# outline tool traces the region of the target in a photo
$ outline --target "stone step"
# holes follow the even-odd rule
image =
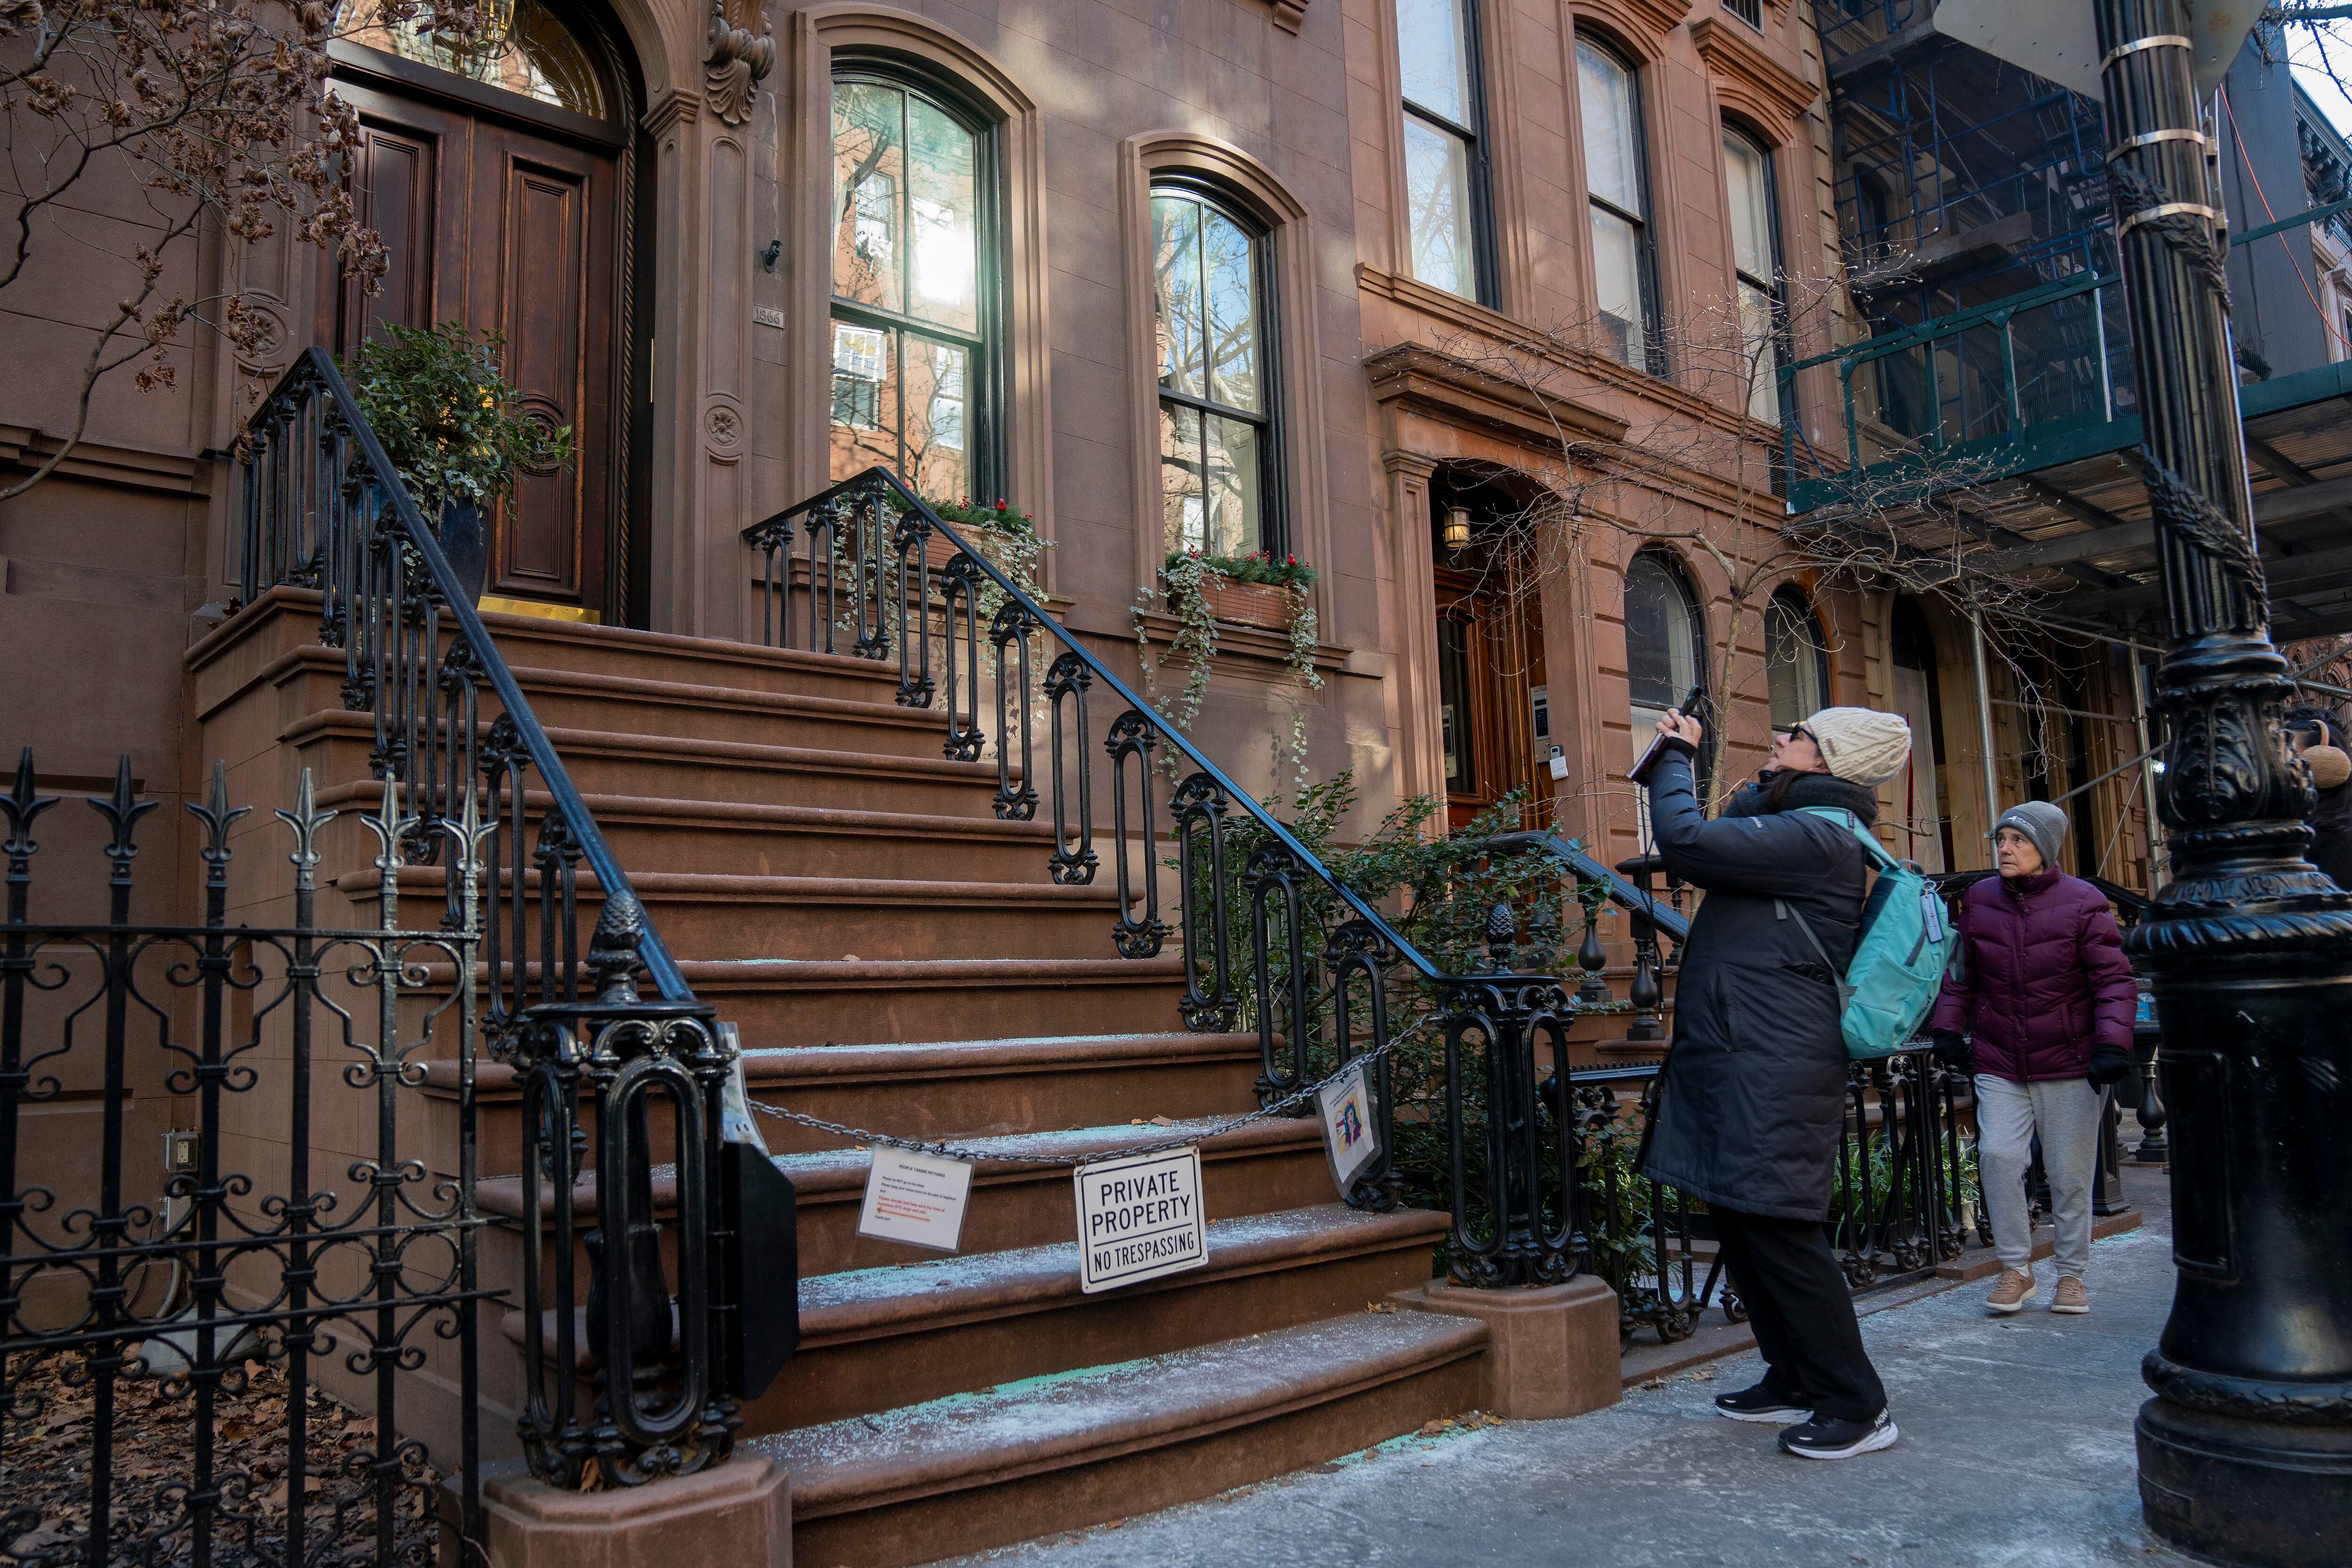
[[[1183,987],[1181,959],[1171,950],[1151,959],[940,960],[927,962],[683,962],[682,973],[698,996],[740,1027],[743,1045],[754,1048],[1022,1037],[1054,1028],[1073,1036],[1098,1036],[1177,1025]]]
[[[771,1386],[740,1411],[746,1434],[807,1426],[1120,1358],[1157,1354],[1349,1312],[1429,1281],[1433,1249],[1450,1224],[1445,1215],[1407,1208],[1378,1215],[1331,1204],[1209,1223],[1206,1264],[1192,1269],[1096,1295],[1081,1291],[1077,1241],[803,1278],[800,1294],[801,1348]],[[520,1343],[522,1314],[509,1310],[502,1323],[510,1341]],[[579,1354],[588,1354],[584,1307],[576,1307]],[[551,1320],[543,1342],[555,1343]]]
[[[795,1047],[749,1047],[743,1057],[751,1097],[827,1121],[919,1139],[1015,1135],[1054,1129],[1112,1126],[1156,1117],[1191,1121],[1239,1114],[1255,1107],[1253,1086],[1261,1068],[1260,1047],[1254,1034],[1166,1033]],[[763,1117],[762,1136],[779,1154],[838,1147],[839,1141],[793,1123]]]
[[[641,868],[765,876],[911,878],[1001,882],[1045,881],[1054,844],[1050,824],[787,804],[719,802],[594,794],[584,801],[622,865],[634,874]],[[536,819],[549,799],[542,792],[526,791],[526,810]],[[1097,873],[1097,882],[1108,886],[1114,876],[1108,868]]]
[[[910,1138],[993,1137],[1123,1125],[1158,1116],[1187,1121],[1225,1118],[1251,1110],[1262,1058],[1254,1035],[1171,1034],[747,1049],[743,1058],[751,1098],[831,1121]],[[477,1068],[477,1141],[480,1171],[487,1176],[511,1176],[520,1169],[520,1090],[511,1068],[484,1059]],[[457,1065],[446,1060],[424,1064],[430,1138],[419,1155],[441,1174],[456,1171]],[[844,1149],[848,1141],[777,1118],[761,1117],[762,1137],[779,1155]],[[656,1138],[666,1138],[667,1116],[656,1100]]]
[[[976,1171],[959,1250],[965,1256],[1046,1246],[1075,1237],[1076,1217],[1069,1158],[1101,1159],[1173,1138],[1198,1140],[1202,1163],[1204,1210],[1212,1222],[1328,1203],[1335,1194],[1318,1125],[1310,1121],[1276,1117],[1212,1136],[1216,1120],[1082,1129],[1003,1138],[959,1138],[956,1146],[989,1152]],[[803,1278],[899,1265],[930,1255],[907,1245],[856,1235],[869,1157],[858,1148],[774,1156],[774,1163],[795,1185],[800,1268]],[[501,1226],[488,1235],[484,1261],[490,1277],[520,1279],[520,1230]],[[512,1174],[481,1181],[477,1189],[484,1212],[519,1220],[522,1213],[522,1180]],[[665,1222],[675,1210],[675,1173],[665,1166],[653,1179],[653,1203]],[[573,1189],[577,1224],[593,1226],[596,1206],[593,1177],[585,1174]],[[588,1279],[584,1247],[574,1259],[583,1301]],[[551,1194],[542,1181],[542,1226],[551,1237]],[[674,1231],[664,1229],[665,1262],[674,1268]],[[782,1124],[762,1116],[763,1133]]]
[[[513,669],[541,724],[551,729],[619,729],[640,734],[837,750],[861,753],[942,758],[947,728],[943,706],[911,708],[892,701],[764,691],[632,676],[520,666]]]
[[[1478,1403],[1487,1328],[1470,1319],[1362,1310],[1176,1352],[1051,1374],[752,1440],[751,1446],[792,1473],[794,1562],[802,1568],[898,1568],[1144,1512],[1332,1458]]]
[[[956,763],[949,760],[636,734],[606,729],[551,728],[546,731],[574,784],[581,792],[768,805],[785,801],[806,806],[948,815],[992,820],[998,773],[993,763]],[[322,782],[367,779],[373,732],[369,715],[321,710],[297,719],[280,733]]]
[[[491,615],[483,617],[510,666],[558,668],[586,675],[609,675],[864,701],[894,702],[900,680],[898,662],[764,647],[752,644],[616,627],[578,626],[524,616]]]
[[[749,1433],[804,1426],[1119,1358],[1160,1353],[1349,1312],[1429,1280],[1433,1247],[1448,1228],[1446,1215],[1414,1210],[1373,1214],[1331,1203],[1210,1223],[1204,1266],[1107,1293],[1081,1293],[1077,1241],[827,1275],[802,1282],[800,1351],[767,1392],[742,1412]]]
[[[1027,883],[904,880],[892,879],[725,875],[636,869],[629,883],[674,955],[702,960],[883,960],[1087,958],[1115,954],[1116,890],[1108,887],[1062,887],[1042,879]],[[401,899],[446,900],[449,877],[442,866],[404,868]],[[373,922],[381,873],[373,868],[337,878],[334,885]],[[578,879],[580,929],[590,931],[604,903],[600,884],[584,871]],[[526,886],[535,903],[541,877],[527,872]]]

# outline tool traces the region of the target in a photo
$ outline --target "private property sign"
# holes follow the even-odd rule
[[[1094,1293],[1202,1266],[1207,1261],[1198,1148],[1127,1157],[1078,1167],[1075,1173],[1082,1291]]]

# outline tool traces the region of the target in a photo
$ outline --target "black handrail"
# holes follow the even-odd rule
[[[1342,901],[1423,979],[1436,983],[1451,978],[1398,933],[1372,905],[1343,883],[1288,828],[1104,664],[1026,592],[887,468],[877,465],[740,531],[746,542],[766,551],[780,533],[788,548],[792,519],[835,505],[843,496],[856,496],[878,483],[888,489],[906,511],[920,519],[925,530],[939,531],[1038,627],[1045,630],[1129,709],[1144,715],[1154,729],[1303,867]],[[922,689],[928,697],[929,640],[908,637],[901,643],[902,692]],[[920,660],[914,685],[904,680],[909,658]],[[762,593],[772,594],[782,585],[772,569]],[[913,564],[927,577],[929,564],[919,552]]]
[[[242,590],[249,601],[281,584],[321,593],[320,642],[344,651],[344,705],[373,716],[372,771],[383,781],[380,903],[392,907],[402,864],[439,861],[449,879],[448,929],[479,940],[480,967],[462,966],[456,980],[461,1027],[471,1036],[476,972],[488,991],[482,1033],[522,1089],[524,1386],[516,1426],[533,1475],[568,1491],[593,1464],[610,1486],[635,1485],[722,1462],[731,1447],[740,1376],[740,1247],[724,1193],[720,1097],[735,1051],[661,941],[432,527],[428,526],[331,359],[315,348],[303,353],[248,420],[239,453],[247,473]],[[655,1163],[677,1170],[676,1289],[662,1254],[650,1190]],[[597,1127],[593,1231],[580,1224],[578,1188],[590,1124]],[[583,952],[578,898],[583,860],[603,893],[603,909]],[[530,848],[524,772],[534,768],[548,796]],[[572,1307],[580,1293],[575,1238],[587,1251],[586,1337],[575,1332]],[[656,1149],[652,1100],[665,1099],[670,1136]],[[478,925],[472,890],[486,880],[489,918]],[[634,977],[647,972],[662,1000],[640,1001]],[[484,689],[503,710],[485,721]],[[581,1350],[604,1374],[583,1377]],[[600,1381],[593,1415],[584,1391]]]
[[[303,352],[247,422],[247,459],[256,480],[247,486],[243,586],[248,600],[281,582],[326,590],[328,620],[347,631],[353,581],[334,582],[335,566],[359,567],[359,561],[331,562],[327,552],[339,542],[354,550],[363,543],[268,532],[264,494],[275,476],[260,473],[262,464],[310,392],[322,393],[331,404],[331,417],[317,434],[322,442],[341,434],[359,448],[331,479],[347,503],[371,499],[392,516],[400,542],[424,568],[432,590],[424,611],[450,618],[478,678],[489,685],[514,727],[514,744],[536,770],[581,858],[585,859],[609,901],[635,900],[633,889],[444,550],[417,507],[331,357],[315,346]],[[639,934],[638,952],[656,987],[666,1001],[690,1004],[696,999],[673,956],[648,921]],[[347,661],[346,701],[362,686],[378,690],[384,677],[412,681],[415,672],[389,666],[379,645],[374,668],[363,668],[360,639],[342,635]],[[415,788],[424,781],[402,776],[402,764],[415,754],[398,746],[406,737],[385,735],[379,704],[379,745],[394,777]],[[307,500],[289,487],[305,476],[289,475],[286,500],[301,509]],[[314,491],[306,503],[316,508],[329,498]],[[438,653],[429,641],[420,650],[428,661]]]
[[[977,763],[992,741],[981,715],[993,713],[997,816],[1030,821],[1049,803],[1055,832],[1048,870],[1062,885],[1091,884],[1100,866],[1094,840],[1088,697],[1099,686],[1119,709],[1100,739],[1111,760],[1112,857],[1117,880],[1116,951],[1129,960],[1158,955],[1171,929],[1159,916],[1157,748],[1177,763],[1167,796],[1185,987],[1179,1009],[1189,1029],[1232,1028],[1254,999],[1263,1071],[1255,1087],[1263,1104],[1292,1097],[1325,1068],[1368,1058],[1365,1078],[1381,1150],[1347,1194],[1355,1205],[1385,1209],[1402,1201],[1390,1050],[1408,1031],[1390,1024],[1387,986],[1391,970],[1427,988],[1434,1045],[1445,1067],[1414,1072],[1442,1098],[1454,1224],[1447,1258],[1454,1279],[1481,1287],[1553,1282],[1574,1274],[1582,1258],[1574,1190],[1575,1129],[1538,1113],[1536,1060],[1546,1052],[1555,1072],[1568,1068],[1567,1029],[1577,1005],[1552,976],[1509,973],[1518,929],[1509,906],[1497,903],[1484,918],[1487,973],[1447,974],[1246,790],[1052,616],[1019,583],[887,468],[875,467],[741,531],[746,545],[761,553],[762,641],[792,647],[795,592],[804,591],[806,650],[898,662],[898,702],[927,709],[945,694],[947,758]],[[1233,890],[1226,816],[1238,807],[1257,839]],[[1038,679],[1031,643],[1039,631],[1060,647]],[[993,705],[982,701],[982,637],[994,660]],[[935,534],[954,552],[935,572],[929,552]],[[1040,768],[1038,709],[1051,710]],[[942,679],[933,679],[933,642],[941,645]],[[793,551],[805,520],[806,552]],[[1133,877],[1139,839],[1144,879]]]
[[[1688,942],[1689,919],[1668,905],[1659,904],[1654,894],[1582,849],[1575,841],[1550,831],[1531,831],[1497,836],[1492,842],[1496,851],[1507,853],[1536,849],[1548,853],[1585,881],[1602,884],[1611,903],[1648,919],[1680,948]]]

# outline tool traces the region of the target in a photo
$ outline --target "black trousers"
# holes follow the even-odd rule
[[[1804,1403],[1823,1415],[1859,1421],[1872,1420],[1886,1405],[1885,1390],[1864,1351],[1847,1282],[1836,1261],[1822,1222],[1745,1215],[1711,1207],[1727,1277],[1748,1310],[1759,1352],[1768,1364],[1763,1384],[1772,1394]]]

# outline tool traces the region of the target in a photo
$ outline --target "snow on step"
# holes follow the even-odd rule
[[[1486,1344],[1486,1329],[1474,1320],[1404,1311],[1357,1313],[1144,1359],[1030,1378],[983,1393],[958,1394],[887,1412],[761,1437],[750,1444],[791,1470],[795,1514],[803,1518],[1067,1466],[1103,1453],[1172,1443],[1349,1393],[1475,1353]]]

